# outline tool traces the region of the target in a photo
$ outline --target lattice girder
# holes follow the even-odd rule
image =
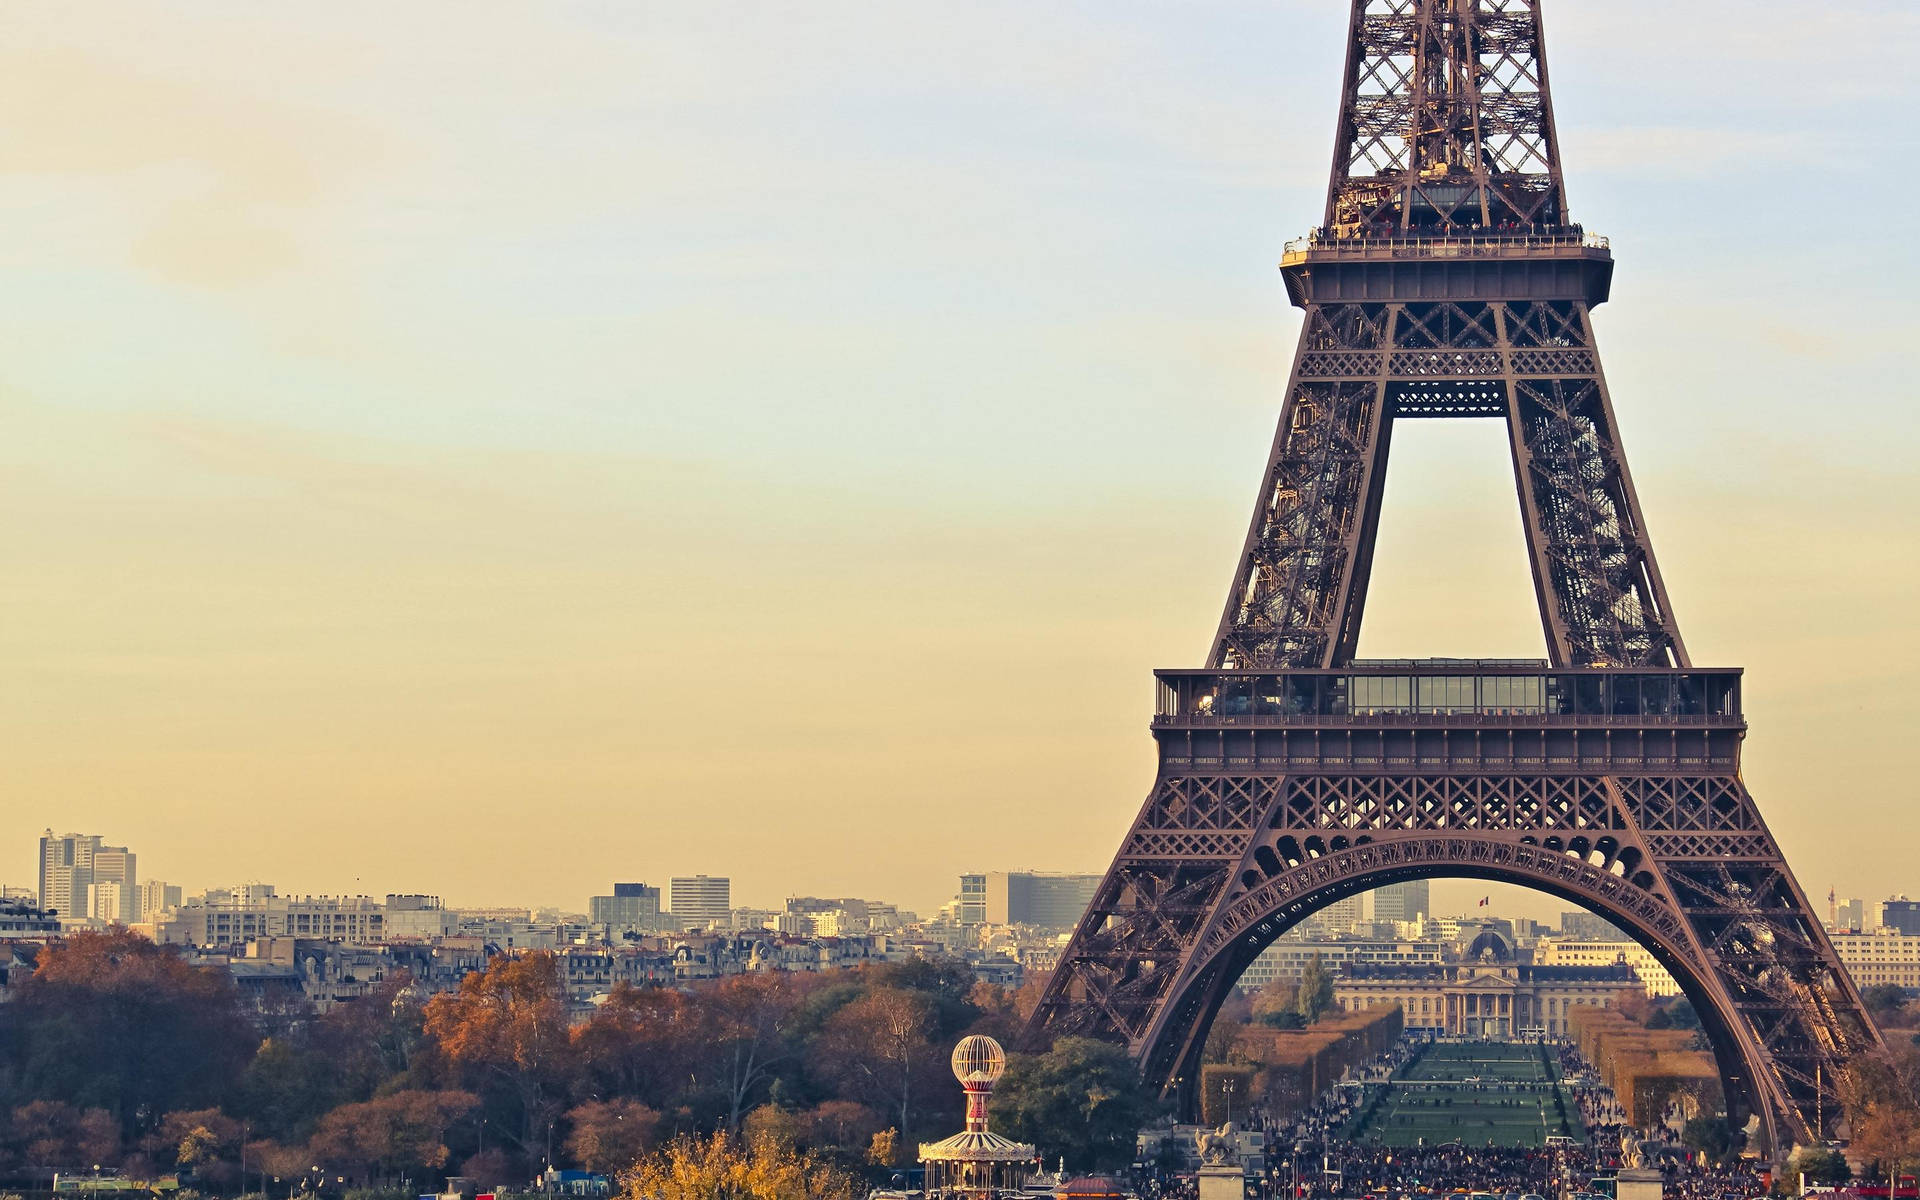
[[[1879,1035],[1739,776],[1737,674],[1691,668],[1643,521],[1594,340],[1589,309],[1608,298],[1611,251],[1568,217],[1537,0],[1352,0],[1346,70],[1323,228],[1287,249],[1282,279],[1305,319],[1270,455],[1205,671],[1161,672],[1160,774],[1028,1025],[1032,1043],[1072,1032],[1127,1044],[1152,1080],[1186,1099],[1212,1016],[1252,955],[1308,914],[1349,894],[1405,879],[1456,876],[1502,880],[1551,892],[1609,917],[1647,946],[1687,989],[1715,1049],[1731,1105],[1751,1107],[1771,1148],[1832,1133],[1841,1064]],[[1375,687],[1401,667],[1355,663],[1395,419],[1495,417],[1504,421],[1548,658],[1535,700],[1427,704],[1413,689],[1478,669],[1449,660],[1411,676],[1400,700]],[[1510,695],[1512,664],[1487,664],[1475,695]]]
[[[1609,776],[1527,773],[1385,774],[1323,770],[1296,774],[1163,773],[1101,894],[1085,918],[1033,1018],[1036,1038],[1072,1033],[1125,1041],[1152,1076],[1176,1095],[1189,1086],[1212,1010],[1248,960],[1285,928],[1344,895],[1408,878],[1461,874],[1551,891],[1609,917],[1651,948],[1694,998],[1722,1055],[1728,1094],[1756,1107],[1771,1138],[1811,1137],[1814,1116],[1840,1112],[1836,1087],[1845,1059],[1875,1038],[1854,993],[1735,775],[1689,774]],[[1665,833],[1677,799],[1730,817],[1712,833]],[[1153,857],[1151,838],[1216,838],[1192,858]],[[1173,828],[1189,817],[1217,822],[1222,797],[1238,806],[1230,830]],[[1251,820],[1244,816],[1255,797],[1267,806]],[[1204,805],[1169,801],[1194,795],[1212,798]]]
[[[1393,423],[1396,417],[1499,416],[1507,421],[1542,621],[1554,662],[1594,666],[1686,665],[1686,659],[1617,437],[1584,306],[1576,300],[1440,301],[1310,305],[1278,433],[1211,661],[1225,667],[1331,666],[1352,656],[1362,619]]]
[[[1345,83],[1325,224],[1343,236],[1417,233],[1458,226],[1555,225],[1566,213],[1536,0],[1354,0]]]

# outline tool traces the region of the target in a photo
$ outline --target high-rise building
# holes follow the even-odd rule
[[[168,910],[179,907],[182,902],[182,888],[159,880],[148,880],[140,884],[136,890],[136,909],[138,922],[150,923]]]
[[[85,916],[93,920],[108,923],[126,923],[123,915],[132,907],[121,884],[113,881],[104,881],[87,885]]]
[[[460,925],[459,914],[445,908],[440,897],[426,894],[387,894],[385,901],[381,936],[388,942],[405,941],[426,942],[456,934]]]
[[[136,855],[123,846],[119,847],[98,845],[93,852],[92,882],[93,886],[114,885],[113,895],[118,904],[110,911],[101,911],[90,914],[98,919],[129,924],[138,920]]]
[[[725,925],[730,921],[731,907],[730,878],[697,875],[692,877],[673,877],[669,885],[669,905],[672,915],[687,929],[697,931],[706,929],[712,924]]]
[[[1885,901],[1882,907],[1880,924],[1906,935],[1920,935],[1920,901],[1909,900],[1904,894]]]
[[[1858,933],[1870,930],[1867,920],[1867,902],[1861,899],[1855,898],[1846,900],[1830,901],[1830,931],[1837,933]]]
[[[1372,920],[1378,922],[1411,922],[1424,914],[1430,913],[1430,886],[1428,880],[1417,880],[1381,888],[1371,893],[1372,909]]]
[[[992,925],[1024,925],[1044,928],[1071,929],[1076,926],[1102,881],[1102,875],[1035,872],[989,872],[984,875],[984,923]]]
[[[40,839],[38,898],[41,908],[55,911],[63,918],[92,918],[89,889],[96,883],[118,884],[116,895],[121,908],[101,919],[130,922],[137,918],[134,891],[137,885],[136,856],[125,847],[104,846],[101,836],[71,833],[57,836],[50,827]]]
[[[1563,938],[1590,941],[1629,941],[1628,936],[1612,923],[1594,913],[1583,912],[1562,912],[1560,920],[1560,933]]]
[[[735,907],[730,914],[730,927],[735,930],[747,931],[770,928],[782,914],[776,910],[748,907]]]
[[[75,916],[84,906],[85,889],[91,882],[92,851],[102,840],[96,835],[71,834],[56,836],[49,827],[39,841],[39,866],[37,894],[40,907],[62,916]]]
[[[616,939],[627,933],[652,934],[662,931],[661,897],[659,888],[641,883],[614,883],[612,895],[589,897],[589,923],[606,926],[610,936]]]
[[[965,926],[981,925],[987,922],[986,892],[987,888],[987,876],[983,873],[961,874],[959,881],[960,888],[957,898],[956,918],[958,924]]]
[[[1352,934],[1367,921],[1365,894],[1357,894],[1327,905],[1312,914],[1300,923],[1303,933],[1319,936]]]

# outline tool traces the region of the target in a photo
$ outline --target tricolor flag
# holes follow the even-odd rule
[[[1484,897],[1478,902],[1481,907],[1489,906],[1490,897]]]

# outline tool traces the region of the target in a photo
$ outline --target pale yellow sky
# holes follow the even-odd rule
[[[1151,668],[1199,664],[1234,562],[1298,328],[1271,264],[1313,219],[1324,180],[1342,5],[1211,1],[1190,5],[605,4],[13,5],[0,47],[0,408],[2,625],[0,883],[32,884],[32,840],[47,824],[133,845],[146,875],[198,887],[260,877],[291,891],[436,891],[455,901],[579,904],[612,880],[729,872],[741,902],[856,892],[931,909],[964,869],[1102,869],[1151,780]],[[1548,18],[1575,213],[1614,237],[1620,277],[1599,329],[1641,494],[1694,660],[1749,668],[1749,782],[1812,893],[1920,891],[1905,748],[1914,597],[1911,242],[1848,227],[1864,189],[1908,179],[1916,17],[1894,3],[1743,4],[1739,38],[1713,42],[1728,5],[1556,0]],[[1498,425],[1422,423],[1399,434],[1365,654],[1541,654]]]

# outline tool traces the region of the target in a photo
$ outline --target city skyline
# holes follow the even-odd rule
[[[484,891],[577,906],[575,880],[727,871],[749,902],[787,893],[885,894],[915,908],[1014,834],[1060,871],[1100,870],[1150,778],[1151,667],[1188,664],[1219,603],[1297,328],[1271,264],[1319,207],[1338,7],[1298,3],[1120,14],[1083,6],[1020,16],[1028,36],[1002,39],[1003,9],[935,18],[854,6],[753,17],[760,39],[731,33],[724,14],[543,14],[441,21],[447,54],[421,82],[411,58],[354,38],[351,13],[23,11],[8,65],[16,188],[0,244],[16,271],[6,457],[20,613],[6,634],[11,780],[0,845],[25,846],[44,826],[99,830],[165,879],[224,883],[234,862],[295,892]],[[1874,187],[1915,85],[1884,67],[1915,48],[1915,15],[1888,4],[1743,7],[1743,37],[1700,58],[1712,12],[1567,2],[1549,18],[1575,214],[1615,243],[1618,301],[1597,318],[1637,479],[1696,661],[1746,666],[1747,776],[1810,891],[1842,878],[1858,896],[1904,891],[1902,709],[1889,693],[1914,660],[1906,525],[1914,435],[1890,349],[1913,320],[1910,244],[1831,234],[1841,197]],[[1539,654],[1514,506],[1494,430],[1428,428],[1398,440],[1365,653]],[[1810,312],[1793,288],[1841,288],[1858,306]],[[1790,101],[1752,83],[1789,60],[1801,75]],[[1652,50],[1633,31],[1657,15],[1672,40]],[[564,847],[566,871],[526,851],[531,841]],[[7,858],[0,879],[30,884],[31,862]],[[1002,721],[1011,695],[1045,726]],[[1276,71],[1275,46],[1314,48]]]
[[[154,911],[215,894],[259,892],[282,899],[430,899],[450,910],[525,910],[587,916],[591,923],[606,924],[617,910],[621,921],[642,922],[648,912],[701,923],[743,911],[779,912],[779,906],[817,898],[788,888],[776,898],[750,890],[746,901],[733,894],[733,876],[698,874],[690,876],[658,876],[666,882],[608,881],[576,903],[523,903],[508,897],[446,898],[407,888],[381,888],[358,892],[331,892],[282,887],[277,881],[239,876],[191,887],[152,877],[128,886],[132,914],[117,918],[122,924],[148,920]],[[1480,880],[1435,878],[1369,889],[1306,917],[1293,932],[1312,934],[1326,926],[1358,921],[1364,911],[1369,921],[1403,921],[1418,918],[1521,919],[1551,927],[1577,912],[1597,927],[1608,925],[1606,918],[1560,898],[1515,885]],[[1069,891],[1012,901],[1054,915],[1082,907],[1101,874],[996,868],[958,873],[952,893],[933,905],[899,905],[904,912],[929,918],[950,907],[963,923],[995,923],[995,911],[1009,911],[1009,875],[1067,886]],[[1815,904],[1824,923],[1836,931],[1869,932],[1884,925],[1904,934],[1920,933],[1920,902],[1908,900],[1906,891],[1889,892],[1883,901],[1863,894],[1841,897],[1833,884],[1824,904]],[[104,846],[104,835],[69,832],[57,835],[49,827],[38,841],[43,868],[52,866],[48,845],[81,843],[113,854],[129,876],[138,852],[127,846]],[[0,876],[0,899],[34,894],[42,907],[59,908],[47,895],[44,869],[37,888],[16,886]],[[883,901],[879,893],[858,887],[820,894],[866,903]],[[683,912],[669,906],[677,885],[689,902]],[[78,915],[97,920],[103,915],[90,907]],[[1074,920],[1042,922],[1063,929]],[[1076,899],[1062,908],[1068,892]]]

